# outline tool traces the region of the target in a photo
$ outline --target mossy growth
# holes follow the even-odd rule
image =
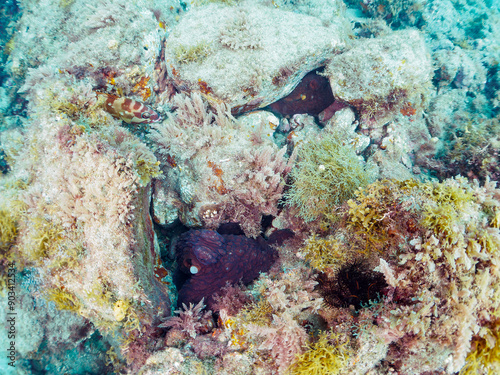
[[[387,246],[390,238],[390,233],[400,233],[408,231],[407,226],[412,219],[412,215],[417,216],[412,212],[420,210],[419,200],[422,194],[419,189],[420,184],[416,181],[412,180],[402,181],[384,180],[380,180],[356,192],[356,197],[347,202],[349,207],[347,222],[347,227],[352,230],[358,237],[362,238],[365,245],[361,251],[367,253],[374,249],[380,252]],[[397,242],[401,240],[401,236],[395,234],[393,240]]]
[[[121,344],[122,346],[126,346],[135,340],[135,335],[130,336],[132,331],[141,331],[141,326],[139,317],[136,311],[138,308],[137,303],[129,299],[117,299],[112,290],[112,286],[107,280],[99,279],[94,282],[84,298],[87,300],[91,300],[104,310],[111,309],[113,313],[114,320],[101,319],[93,323],[103,332],[113,333],[121,327],[125,335]]]
[[[112,346],[107,350],[106,355],[106,365],[110,366],[114,371],[114,373],[119,373],[125,368],[125,364],[122,359],[121,357],[116,351],[115,347]]]
[[[346,344],[332,344],[331,341],[336,341],[335,337],[331,338],[332,335],[328,332],[323,332],[317,341],[311,344],[308,344],[308,349],[302,354],[297,356],[289,371],[293,374],[308,375],[317,375],[328,374],[332,375],[339,374],[345,370],[349,363],[350,353],[345,347]]]
[[[181,45],[176,48],[174,52],[177,62],[181,64],[186,64],[196,62],[200,62],[212,53],[212,49],[210,45],[206,42],[200,42],[195,45],[191,46],[187,46]]]
[[[274,310],[270,304],[266,299],[263,299],[255,303],[255,302],[244,308],[236,315],[235,321],[237,325],[248,324],[250,323],[262,326],[266,326],[271,323]]]
[[[100,279],[94,281],[89,291],[86,292],[86,299],[92,300],[99,306],[103,308],[107,308],[113,304],[113,300],[117,300],[113,293],[112,294],[110,283],[104,280]]]
[[[19,225],[25,213],[26,208],[26,204],[17,197],[21,188],[16,189],[18,180],[12,180],[8,181],[2,181],[3,185],[0,190],[0,279],[0,294],[8,284],[9,263],[14,262],[19,270],[23,267],[22,262],[19,258],[16,252],[16,244],[19,234]]]
[[[473,201],[473,194],[465,179],[458,177],[455,179],[451,179],[441,183],[428,183],[422,186],[422,189],[427,195],[429,202],[423,213],[422,225],[433,230],[435,235],[443,238],[443,244],[447,245],[451,245],[462,239],[459,233],[459,228],[458,224],[462,215]]]
[[[123,323],[123,328],[125,332],[130,333],[136,331],[140,333],[141,331],[141,325],[139,317],[136,311],[136,307],[133,302],[126,300],[125,303],[126,309],[124,313],[126,319],[122,321]]]
[[[17,196],[17,192],[25,188],[23,181],[15,179],[15,180],[6,181],[2,187],[6,189],[0,192],[4,198],[0,202],[0,250],[4,250],[14,242],[18,233],[18,223],[22,218],[26,209],[26,204],[19,199],[15,198]],[[9,196],[11,191],[17,191],[9,198]]]
[[[57,248],[63,238],[64,229],[61,227],[41,217],[34,216],[29,218],[27,223],[30,227],[31,233],[30,239],[32,243],[27,246],[23,246],[25,254],[25,258],[32,262],[37,263],[53,254],[57,252]]]
[[[59,269],[73,268],[77,267],[85,251],[83,244],[79,241],[73,238],[75,233],[66,230],[61,224],[36,215],[26,215],[23,219],[23,225],[26,227],[23,229],[22,246],[17,247],[23,261],[36,266],[42,266],[53,271]]]
[[[439,205],[451,204],[458,210],[463,210],[471,200],[473,198],[473,194],[469,187],[466,179],[459,177],[440,183],[427,183],[422,185],[422,189]]]
[[[6,248],[9,244],[13,242],[16,237],[17,233],[17,228],[16,221],[12,214],[6,210],[0,208],[0,250]]]
[[[487,329],[486,338],[478,337],[472,340],[471,350],[466,359],[466,363],[458,375],[492,375],[500,373],[500,321],[497,320],[492,329]]]
[[[62,310],[66,310],[78,313],[80,312],[83,306],[76,296],[62,288],[55,288],[47,291],[47,299],[54,302],[57,309]]]
[[[350,257],[349,252],[349,248],[345,246],[338,240],[330,236],[323,238],[319,238],[314,234],[307,239],[304,247],[300,251],[308,263],[316,269],[323,272],[328,268],[337,268],[339,265],[344,263]]]
[[[436,235],[443,235],[445,239],[445,243],[449,245],[455,243],[458,239],[458,234],[455,230],[455,223],[457,219],[457,212],[451,204],[447,204],[443,205],[439,205],[436,207],[427,207],[422,224],[427,227],[432,229]]]
[[[493,216],[490,223],[491,226],[498,229],[500,228],[500,209],[496,209],[493,214]]]
[[[62,115],[66,115],[70,119],[75,121],[79,119],[82,114],[82,107],[76,103],[70,102],[63,94],[52,89],[47,89],[44,91],[44,95],[42,104],[47,105],[51,109],[57,113]]]
[[[114,120],[102,109],[106,100],[105,95],[97,95],[97,101],[89,102],[86,97],[79,98],[73,90],[69,93],[63,92],[58,92],[51,88],[45,90],[42,101],[40,105],[48,107],[52,111],[72,121],[67,124],[76,123],[76,126],[72,126],[71,132],[75,137],[93,129],[98,130],[109,126]],[[74,95],[73,99],[68,98],[69,95]]]
[[[146,186],[150,182],[152,178],[156,178],[162,175],[162,171],[160,169],[160,161],[143,158],[140,158],[142,159],[137,160],[135,164],[135,168],[140,177],[140,182],[142,186]]]
[[[307,222],[315,220],[325,213],[332,211],[334,207],[353,197],[356,190],[367,185],[370,179],[368,174],[351,145],[345,144],[337,134],[327,134],[317,142],[310,141],[301,145],[297,157],[297,164],[290,174],[293,183],[285,196],[288,205],[298,207],[299,215]]]
[[[476,239],[470,241],[477,241],[483,249],[487,252],[491,254],[496,253],[500,253],[500,241],[497,235],[493,234],[487,227],[476,234]]]
[[[4,291],[8,284],[8,275],[9,263],[15,261],[15,254],[11,251],[11,247],[15,240],[17,235],[17,223],[16,219],[11,212],[5,209],[0,209],[0,294]]]
[[[61,8],[66,9],[70,7],[75,1],[76,0],[60,0],[60,4],[59,4]]]
[[[500,116],[495,118],[464,121],[448,130],[444,140],[444,148],[438,156],[444,161],[447,167],[445,171],[438,169],[436,171],[441,179],[461,174],[460,175],[472,177],[477,179],[481,182],[485,182],[487,178],[497,181],[500,179],[500,172],[498,150],[500,146],[500,142],[497,135],[500,133]]]

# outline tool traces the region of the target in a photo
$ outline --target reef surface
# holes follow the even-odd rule
[[[500,373],[500,130],[500,10],[498,2],[486,0],[191,0],[42,0],[5,1],[0,7],[0,327],[0,374],[223,374],[488,375]]]

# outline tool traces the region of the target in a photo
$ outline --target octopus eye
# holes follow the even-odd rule
[[[141,115],[142,118],[145,119],[149,119],[151,116],[152,115],[148,112],[143,112]]]

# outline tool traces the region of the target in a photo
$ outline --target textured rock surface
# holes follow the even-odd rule
[[[335,98],[345,102],[355,107],[361,112],[362,120],[381,125],[401,111],[408,115],[415,114],[426,102],[431,85],[430,81],[432,70],[430,57],[425,46],[424,41],[419,32],[414,30],[406,30],[391,34],[385,37],[361,40],[350,50],[333,58],[326,70]]]
[[[178,89],[199,91],[216,101],[222,101],[230,105],[235,113],[263,107],[289,94],[306,73],[324,64],[325,60],[341,50],[345,46],[346,30],[343,25],[343,19],[339,17],[338,22],[325,26],[318,18],[253,4],[251,2],[238,6],[211,5],[192,9],[173,30],[166,42],[165,58],[168,71]]]
[[[24,163],[18,162],[15,167],[31,169],[31,184],[25,193],[28,206],[32,211],[31,217],[22,227],[19,234],[19,250],[22,255],[45,268],[44,277],[48,287],[61,288],[72,294],[81,306],[78,312],[98,324],[104,321],[114,322],[113,303],[117,300],[133,301],[143,313],[144,323],[151,323],[159,309],[168,312],[169,304],[166,287],[154,278],[153,268],[158,256],[156,241],[149,212],[150,189],[148,185],[142,186],[131,162],[119,156],[122,151],[132,158],[139,146],[129,135],[119,128],[115,134],[133,142],[133,146],[126,141],[118,145],[90,135],[82,134],[74,139],[74,146],[67,147],[58,144],[58,136],[63,138],[72,131],[70,127],[47,121],[32,126],[31,130],[45,135],[32,144],[40,148],[35,157],[29,151],[24,154]],[[36,245],[45,235],[48,242],[55,241],[39,251]],[[100,148],[100,153],[92,153],[92,148]],[[35,207],[45,212],[44,217]],[[43,198],[38,194],[43,191]]]
[[[12,317],[7,298],[0,298],[0,315],[3,323],[2,328],[4,333],[0,334],[0,342],[6,353],[13,340],[17,359],[15,368],[8,365],[9,359],[7,354],[0,358],[0,370],[3,375],[28,375],[45,372],[55,375],[61,375],[69,373],[91,374],[106,373],[109,369],[105,362],[105,352],[109,349],[110,343],[102,337],[95,327],[85,318],[69,311],[61,311],[56,309],[53,303],[47,303],[40,295],[38,281],[33,270],[27,270],[24,275],[17,278],[15,315],[15,336],[7,335],[10,327],[9,321]]]

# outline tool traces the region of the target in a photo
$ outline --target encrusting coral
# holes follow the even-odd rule
[[[431,86],[431,63],[422,37],[417,30],[402,30],[386,36],[372,39],[362,39],[357,41],[354,47],[345,53],[335,56],[327,66],[324,74],[329,78],[333,93],[336,98],[355,107],[359,110],[363,127],[379,127],[385,122],[391,120],[399,113],[406,115],[414,115],[423,109],[427,102]]]
[[[25,253],[23,258],[35,262],[46,263],[49,258],[55,269],[62,267],[56,262],[64,262],[63,248],[67,251],[82,249],[76,259],[70,256],[76,262],[75,266],[86,268],[84,258],[92,253],[92,248],[100,249],[103,243],[109,242],[111,251],[108,255],[100,254],[100,263],[103,268],[116,271],[119,251],[128,252],[147,244],[148,254],[142,254],[152,260],[155,256],[153,234],[146,229],[152,230],[147,217],[143,217],[143,227],[123,231],[124,227],[129,226],[133,220],[143,216],[143,200],[148,198],[146,187],[152,175],[141,174],[150,168],[144,165],[149,163],[153,174],[157,165],[153,155],[146,149],[124,129],[111,128],[107,140],[81,131],[63,122],[50,126],[44,122],[40,124],[44,138],[38,138],[38,143],[50,142],[57,153],[52,155],[38,154],[32,183],[26,192],[28,210],[43,205],[47,211],[44,217],[33,214],[25,221],[20,241],[26,245],[18,248],[24,252],[31,249],[32,253]],[[94,272],[88,269],[85,273],[85,283],[89,285],[99,280],[91,276]],[[135,245],[127,244],[125,232],[132,236],[140,234]],[[54,163],[69,165],[58,173],[54,173]],[[86,166],[77,170],[68,167],[75,164]],[[120,285],[124,280],[115,279],[111,284]],[[113,273],[119,278],[126,277],[127,272],[120,275]],[[40,191],[44,191],[45,199],[41,200]],[[31,161],[31,155],[26,155],[26,161]],[[78,270],[73,270],[74,275],[78,274]],[[44,165],[38,169],[36,165]]]
[[[215,3],[194,7],[179,23],[166,40],[165,54],[166,66],[173,85],[181,91],[201,93],[216,103],[222,102],[229,106],[233,114],[238,114],[264,107],[289,94],[304,76],[309,72],[320,67],[324,61],[345,47],[348,33],[346,25],[343,21],[343,7],[339,4],[331,4],[340,17],[331,17],[330,22],[322,23],[318,18],[254,1],[242,1],[232,6]],[[289,25],[294,25],[294,29],[290,29]]]
[[[20,201],[22,209],[18,215],[14,209],[17,236],[14,246],[10,246],[9,254],[17,259],[17,268],[35,267],[39,270],[44,296],[58,308],[74,312],[88,319],[104,333],[118,334],[123,340],[123,348],[133,347],[135,340],[159,321],[159,314],[170,314],[170,300],[166,286],[155,276],[154,269],[160,256],[149,214],[150,180],[160,174],[159,165],[154,155],[143,143],[104,112],[88,82],[79,82],[70,90],[66,88],[56,91],[55,86],[72,79],[66,74],[61,74],[51,80],[35,83],[29,90],[33,120],[24,132],[23,144],[31,144],[12,155],[15,170],[8,177],[11,186],[18,186],[13,202]],[[122,302],[122,313],[117,315],[116,304]],[[134,355],[132,350],[127,353],[129,360]],[[73,106],[80,108],[75,112]]]
[[[469,177],[479,179],[482,183],[487,178],[496,181],[500,180],[500,161],[499,157],[500,141],[498,137],[500,129],[500,119],[498,116],[491,119],[472,119],[462,123],[453,123],[445,132],[444,137],[446,141],[443,145],[442,149],[437,149],[435,156],[432,160],[434,164],[427,162],[430,168],[438,173],[440,178],[449,177],[459,174]]]

